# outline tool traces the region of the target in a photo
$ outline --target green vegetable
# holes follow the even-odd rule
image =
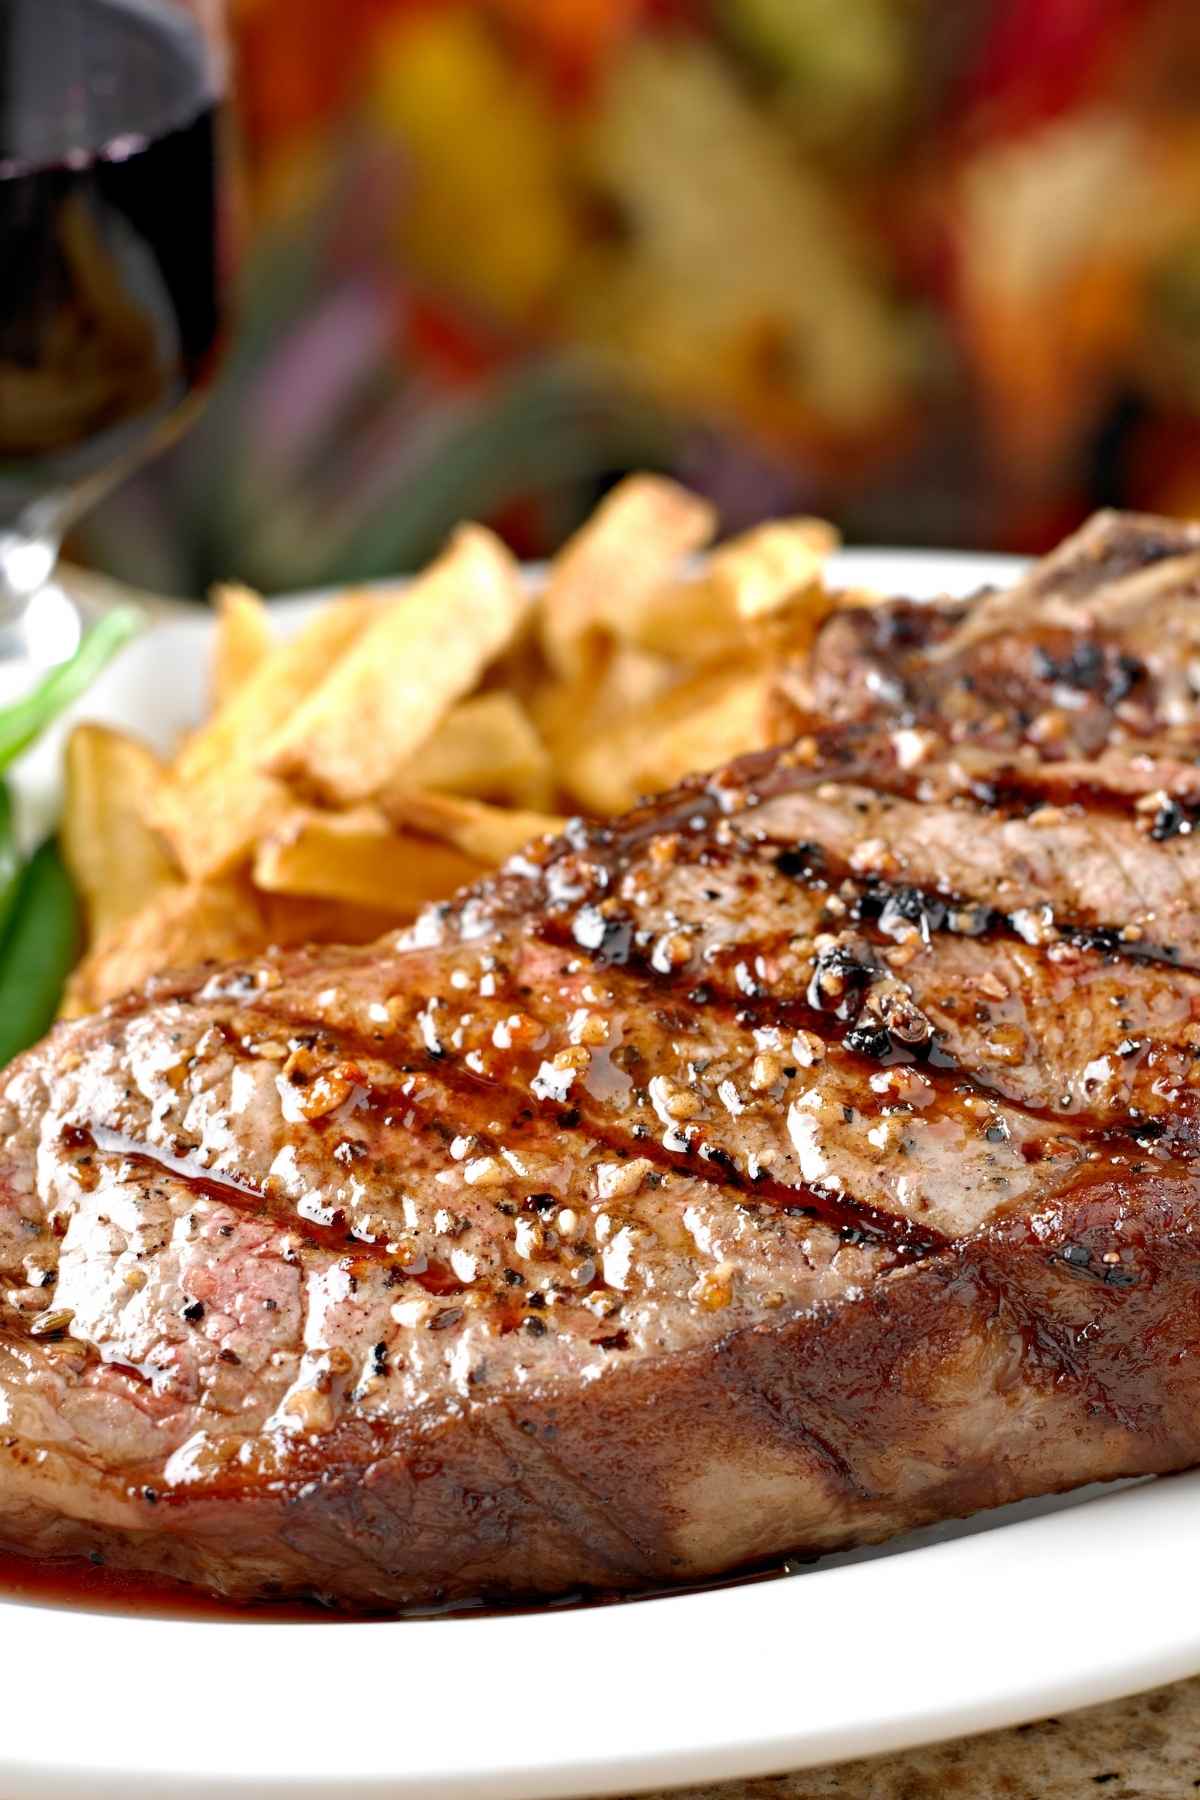
[[[17,846],[8,787],[0,778],[0,1068],[41,1037],[53,1021],[64,984],[75,959],[80,939],[79,909],[74,891],[53,839],[45,842],[24,867]],[[0,775],[56,717],[79,698],[111,657],[141,627],[141,615],[130,606],[112,610],[85,634],[72,658],[52,669],[29,694],[0,710]]]
[[[75,893],[59,854],[55,839],[44,841],[28,864],[18,886],[12,919],[0,950],[0,1066],[40,1038],[54,1020],[64,983],[76,957],[80,933],[79,909]]]
[[[0,709],[0,772],[5,771],[59,713],[80,697],[115,652],[133,636],[142,624],[141,615],[131,607],[120,607],[106,614],[86,633],[72,658],[52,669],[28,695]]]
[[[18,849],[13,818],[11,798],[7,785],[0,779],[0,943],[7,930],[19,889],[23,868],[23,861]]]

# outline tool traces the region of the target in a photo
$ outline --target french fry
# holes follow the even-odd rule
[[[67,867],[81,895],[89,943],[110,932],[141,910],[156,893],[179,883],[179,874],[156,832],[146,823],[146,814],[163,775],[162,765],[148,746],[123,733],[99,724],[80,724],[73,729],[65,753],[65,790],[60,839]]]
[[[101,938],[71,975],[59,1016],[79,1017],[167,972],[246,959],[276,945],[285,947],[314,941],[356,943],[371,942],[404,920],[391,909],[365,907],[317,898],[259,893],[243,876],[214,882],[179,885],[163,890],[138,913]]]
[[[293,640],[274,649],[200,730],[189,737],[155,797],[149,817],[167,838],[185,874],[192,880],[211,879],[227,873],[248,858],[257,839],[286,810],[291,800],[281,785],[256,767],[262,737],[292,718],[335,661],[369,625],[375,603],[364,595],[350,595],[321,610]]]
[[[214,706],[220,707],[253,675],[272,650],[273,632],[268,612],[259,595],[253,589],[232,582],[214,589],[213,599],[217,613],[216,640],[213,667]]]
[[[367,807],[344,813],[329,813],[297,806],[258,847],[254,865],[254,882],[267,892],[322,896],[386,910],[400,917],[413,917],[428,901],[445,898],[482,873],[482,863],[443,843],[432,843],[396,832],[376,809]]]
[[[313,942],[352,944],[369,944],[410,922],[408,912],[396,912],[391,906],[383,907],[320,896],[304,896],[256,891],[263,917],[265,945],[286,947]]]
[[[461,702],[451,710],[425,745],[405,764],[391,785],[404,789],[419,787],[534,808],[546,808],[553,792],[553,769],[550,755],[523,706],[510,692],[497,689]]]
[[[768,668],[743,665],[739,668],[705,671],[596,737],[582,739],[559,763],[566,788],[586,810],[604,814],[623,812],[645,795],[674,785],[690,772],[707,769],[765,743],[766,702],[771,683]]]
[[[539,837],[557,832],[565,821],[552,815],[493,806],[481,801],[420,790],[391,790],[386,797],[387,816],[398,827],[437,839],[485,866],[495,867]]]
[[[670,578],[683,558],[705,547],[715,531],[716,515],[709,503],[669,480],[655,475],[630,476],[616,486],[555,559],[539,607],[542,643],[548,663],[559,678],[576,679],[594,667],[607,639],[628,637],[622,621]]]
[[[346,595],[323,607],[292,642],[274,646],[267,610],[248,588],[219,590],[213,713],[164,769],[144,746],[101,727],[80,728],[69,743],[64,842],[91,921],[91,950],[71,981],[65,1009],[78,1014],[173,967],[241,958],[306,940],[368,942],[562,826],[554,807],[565,798],[598,816],[623,811],[643,795],[796,731],[805,655],[834,602],[821,576],[836,535],[819,521],[799,519],[761,526],[718,548],[698,571],[683,563],[710,540],[716,519],[708,503],[659,476],[633,476],[620,484],[556,559],[541,597],[530,598],[514,560],[489,531],[465,525],[426,573],[394,595]],[[838,605],[866,604],[872,596],[840,594]]]
[[[467,525],[455,532],[442,556],[405,591],[389,603],[327,677],[266,739],[259,758],[259,769],[288,782],[302,792],[341,806],[351,804],[377,793],[427,741],[454,704],[472,691],[488,666],[515,641],[533,605],[517,565],[500,541],[483,527]]]
[[[617,645],[599,665],[570,680],[552,680],[545,683],[531,698],[531,711],[558,767],[562,757],[569,757],[580,743],[608,730],[635,711],[650,705],[679,681],[678,669],[667,659],[629,646]]]
[[[73,974],[60,1012],[69,1018],[89,1012],[117,996],[142,985],[150,977],[168,969],[213,960],[224,961],[249,952],[259,944],[262,916],[247,883],[179,884],[159,893],[139,912],[102,936]]]
[[[803,518],[760,526],[715,549],[703,570],[690,579],[667,583],[631,602],[625,611],[623,627],[630,641],[646,649],[699,665],[747,642],[748,630],[761,620],[785,618],[790,651],[806,649],[819,624],[834,606],[834,596],[821,585],[822,565],[837,546],[837,534],[821,520]]]

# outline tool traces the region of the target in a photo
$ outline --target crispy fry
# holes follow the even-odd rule
[[[65,862],[82,898],[88,941],[104,936],[140,910],[153,895],[179,881],[178,872],[158,836],[146,822],[146,812],[163,775],[162,766],[150,748],[124,733],[96,724],[80,724],[72,731],[65,753],[65,791],[60,836]]]
[[[368,944],[409,922],[407,913],[394,911],[391,907],[380,907],[320,896],[303,896],[257,891],[257,898],[262,911],[267,944],[285,947],[312,942],[356,944]]]
[[[396,831],[380,813],[370,806],[335,814],[298,806],[286,816],[274,833],[259,844],[254,866],[254,879],[260,888],[275,892],[323,896],[387,910],[398,916],[411,917],[431,900],[445,898],[482,872],[481,862],[441,843],[433,844]]]
[[[382,609],[370,628],[325,679],[265,741],[259,759],[259,768],[333,804],[351,804],[377,793],[428,740],[451,707],[473,689],[489,665],[515,641],[533,605],[516,564],[498,538],[479,526],[464,526],[454,533],[446,550],[419,579]]]
[[[268,612],[259,594],[242,584],[231,583],[218,586],[212,594],[218,616],[213,671],[214,706],[219,708],[253,675],[271,651],[274,636]]]
[[[375,607],[367,596],[348,596],[321,610],[294,640],[273,650],[208,723],[186,741],[174,765],[155,796],[150,817],[167,838],[186,875],[194,881],[224,875],[248,857],[257,838],[285,811],[290,799],[281,785],[255,766],[263,736],[290,719],[337,658],[367,626]]]
[[[211,959],[221,961],[243,955],[258,945],[262,918],[253,895],[244,883],[225,883],[177,885],[156,896],[147,906],[103,936],[73,974],[61,1011],[64,1016],[80,1016],[165,970]]]
[[[499,690],[475,696],[454,707],[433,735],[407,763],[391,785],[403,789],[420,787],[535,808],[547,807],[553,791],[553,770],[550,755],[520,702],[509,692]]]
[[[389,909],[368,908],[316,898],[258,893],[243,876],[218,882],[176,885],[159,893],[146,907],[103,937],[73,972],[60,1012],[61,1017],[78,1017],[164,973],[252,957],[273,945],[286,946],[314,941],[358,943],[370,942],[403,921]]]
[[[554,562],[540,606],[541,637],[547,659],[557,676],[576,679],[593,667],[607,639],[626,637],[623,618],[670,578],[682,558],[703,548],[715,533],[716,515],[709,503],[663,477],[638,474],[622,481],[571,539]]]
[[[399,827],[435,838],[487,866],[495,867],[539,837],[557,832],[564,822],[559,818],[541,813],[504,808],[462,797],[417,790],[405,792],[391,790],[386,798],[388,817]]]
[[[790,647],[794,652],[806,647],[819,624],[832,608],[835,598],[821,585],[822,564],[837,546],[837,534],[821,520],[803,518],[760,526],[715,549],[705,569],[690,579],[666,583],[630,603],[623,624],[630,640],[644,648],[697,664],[713,660],[747,641],[747,630],[760,620],[785,615]]]
[[[677,687],[650,706],[628,716],[604,734],[581,740],[559,765],[569,791],[585,809],[603,814],[626,810],[644,795],[671,786],[691,772],[708,768],[765,743],[765,716],[770,677],[766,666],[743,666],[706,672]]]
[[[557,768],[583,743],[609,730],[633,712],[651,704],[678,682],[678,671],[668,659],[626,646],[617,646],[595,667],[570,680],[545,682],[532,698],[531,707],[537,726],[549,746]]]

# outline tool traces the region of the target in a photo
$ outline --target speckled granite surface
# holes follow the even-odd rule
[[[1125,1700],[1027,1726],[924,1749],[780,1777],[675,1790],[673,1800],[942,1800],[1114,1800],[1195,1800],[1200,1793],[1200,1677]]]

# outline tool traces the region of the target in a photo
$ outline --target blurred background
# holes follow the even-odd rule
[[[123,579],[185,595],[233,574],[273,591],[413,567],[464,514],[491,521],[523,556],[552,550],[617,475],[632,466],[669,470],[717,499],[729,530],[781,509],[823,512],[852,540],[1041,549],[1101,502],[1200,515],[1200,9],[1193,0],[233,0],[244,174],[240,308],[226,365],[199,426],[87,518],[69,549]]]

